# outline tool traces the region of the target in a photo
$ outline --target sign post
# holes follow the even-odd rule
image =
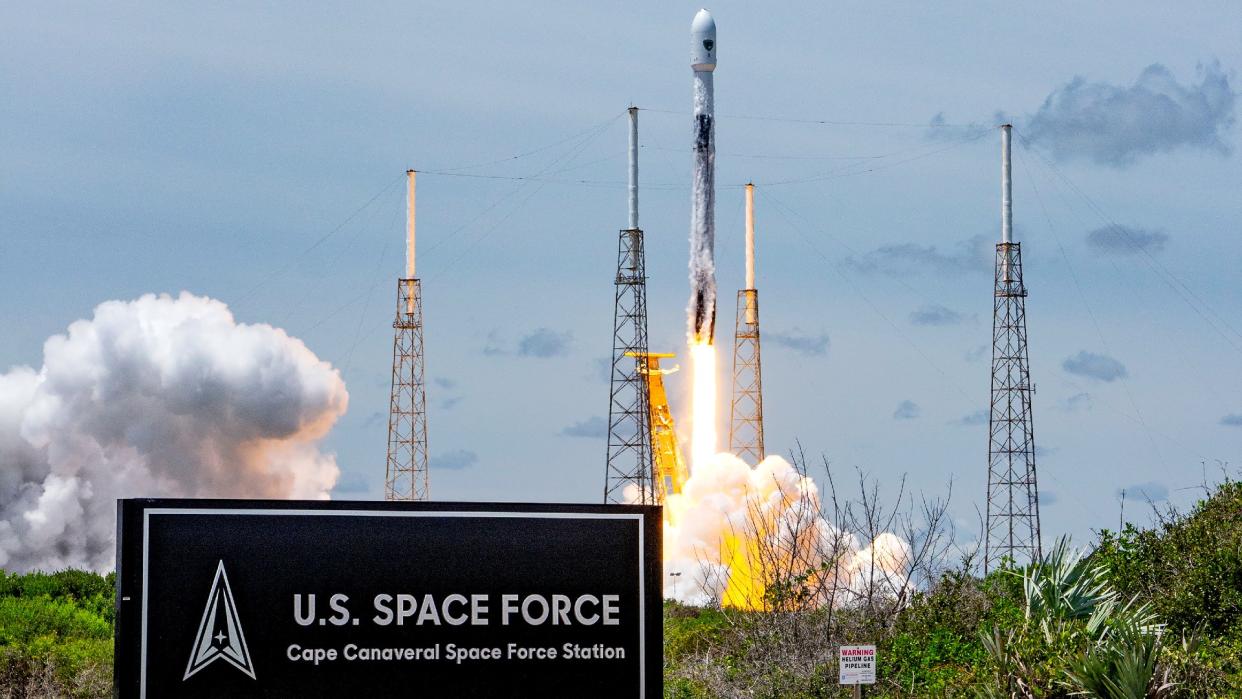
[[[872,645],[854,645],[839,647],[839,685],[854,685],[854,697],[858,698],[862,697],[862,685],[876,683],[876,647]]]
[[[119,697],[324,696],[567,696],[659,698],[662,694],[661,515],[659,507],[395,502],[192,500],[122,500],[119,504],[115,681]]]

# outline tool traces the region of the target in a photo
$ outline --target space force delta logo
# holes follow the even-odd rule
[[[184,681],[214,662],[222,659],[254,680],[255,674],[222,559],[214,577],[184,677]]]

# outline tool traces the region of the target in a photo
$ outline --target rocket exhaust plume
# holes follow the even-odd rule
[[[689,273],[691,289],[688,331],[692,344],[712,344],[714,337],[716,294],[714,259],[714,113],[713,72],[716,66],[716,26],[710,14],[706,9],[699,11],[694,18],[691,29],[692,41],[691,66],[693,70],[693,118],[694,156]]]

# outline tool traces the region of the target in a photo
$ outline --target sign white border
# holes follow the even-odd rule
[[[839,686],[853,686],[876,683],[878,656],[876,645],[872,644],[856,644],[854,645],[843,645],[838,647],[839,671]],[[868,674],[860,670],[855,670],[851,678],[858,680],[853,682],[846,682],[842,666],[847,660],[842,651],[849,650],[867,650],[871,650],[870,659],[870,673]]]
[[[150,519],[152,515],[211,515],[278,516],[294,515],[311,516],[402,517],[541,519],[590,519],[635,520],[638,529],[639,615],[639,656],[640,674],[639,697],[645,699],[646,681],[645,617],[646,613],[645,586],[645,515],[641,513],[621,513],[615,514],[584,512],[511,512],[456,510],[396,510],[364,509],[357,510],[335,509],[256,509],[234,508],[143,508],[143,525],[142,618],[140,644],[140,697],[146,698],[146,683],[148,600],[148,568]]]

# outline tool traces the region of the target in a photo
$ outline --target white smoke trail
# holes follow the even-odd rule
[[[692,188],[692,213],[690,237],[689,273],[691,292],[688,313],[689,323],[688,334],[693,344],[711,343],[713,337],[716,307],[716,288],[714,258],[714,238],[715,234],[714,215],[714,160],[715,156],[713,74],[707,71],[694,71],[694,166]]]
[[[327,498],[339,474],[334,455],[321,452],[316,443],[345,411],[349,397],[337,370],[317,358],[301,341],[270,325],[237,323],[224,303],[184,292],[178,297],[147,295],[133,301],[108,301],[97,306],[92,319],[73,322],[66,333],[46,341],[42,368],[16,367],[0,375],[0,566],[10,570],[55,569],[71,566],[103,570],[114,565],[116,498],[156,496],[186,497]]]

